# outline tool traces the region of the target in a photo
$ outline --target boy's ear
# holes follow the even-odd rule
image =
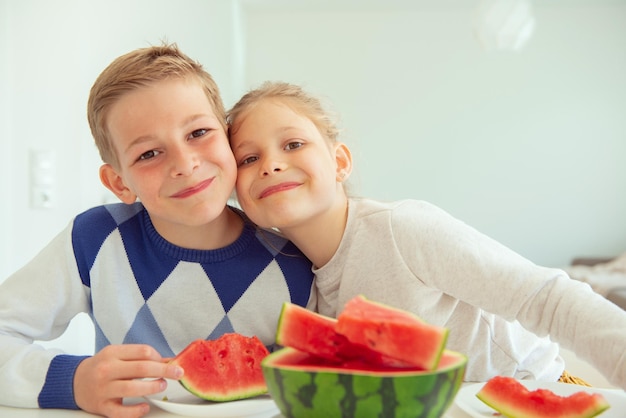
[[[123,203],[130,204],[136,201],[137,196],[125,185],[123,179],[110,164],[103,164],[100,168],[99,173],[102,184],[119,198]]]
[[[352,158],[351,153],[349,149],[345,144],[341,143],[337,143],[335,147],[335,157],[337,168],[336,178],[338,182],[342,182],[346,180],[351,173],[352,169]]]

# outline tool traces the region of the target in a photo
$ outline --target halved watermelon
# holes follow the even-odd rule
[[[511,377],[497,376],[489,380],[476,395],[480,400],[505,416],[519,418],[590,418],[596,416],[611,406],[600,393],[577,392],[569,396],[560,396],[547,389],[528,390],[522,383]]]
[[[338,365],[324,359],[287,347],[272,353],[262,361],[262,365],[270,393],[285,418],[315,417],[334,418],[356,417],[363,418],[398,417],[425,418],[441,417],[452,402],[462,383],[467,362],[467,357],[459,353],[445,350],[438,367],[433,371],[401,369],[380,371],[371,369],[368,364]]]
[[[197,340],[191,343],[170,362],[180,366],[184,369],[184,375],[179,382],[190,392],[203,399],[214,401],[228,401],[252,397],[268,392],[261,367],[261,361],[270,353],[257,336],[249,337],[234,333],[227,333],[215,340]]]
[[[367,346],[372,350],[395,359],[429,370],[436,368],[446,344],[448,335],[448,329],[428,324],[412,313],[368,300],[360,294],[348,301],[338,317],[336,331],[344,336],[353,343]]]

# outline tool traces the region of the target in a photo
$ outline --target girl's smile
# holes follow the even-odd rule
[[[284,182],[273,186],[268,187],[260,193],[259,198],[262,199],[270,196],[276,193],[291,190],[300,186],[302,183],[294,182]]]

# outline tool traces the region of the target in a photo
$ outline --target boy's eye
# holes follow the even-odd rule
[[[157,156],[160,152],[155,150],[152,150],[145,152],[139,156],[138,160],[148,160]]]
[[[293,142],[289,142],[284,148],[285,150],[289,150],[296,149],[302,146],[303,144],[300,142],[295,141]]]
[[[197,129],[199,130],[195,130],[189,135],[189,139],[197,138],[205,135],[208,131],[208,129]]]

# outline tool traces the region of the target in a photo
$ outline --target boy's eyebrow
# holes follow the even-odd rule
[[[200,119],[205,118],[212,119],[217,121],[217,117],[215,115],[204,113],[199,113],[190,116],[182,121],[181,126],[186,126]],[[150,134],[147,135],[142,135],[132,140],[126,148],[126,152],[127,151],[134,146],[153,139],[153,136]]]

